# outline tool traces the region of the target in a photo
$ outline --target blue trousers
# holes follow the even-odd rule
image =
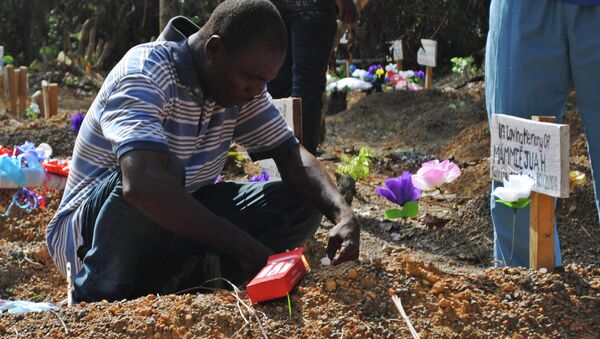
[[[570,84],[574,85],[577,96],[577,102],[584,124],[594,181],[597,207],[599,194],[598,188],[600,165],[600,52],[600,6],[578,6],[555,0],[492,0],[490,11],[490,27],[487,41],[485,67],[486,101],[488,115],[501,113],[529,119],[533,115],[553,115],[559,123],[562,119]],[[491,211],[494,228],[494,257],[501,266],[505,265],[510,255],[512,240],[512,209],[501,204],[496,204],[493,195],[491,201]],[[529,207],[518,211],[512,266],[529,266]],[[557,229],[555,224],[555,266],[562,265]],[[492,189],[502,184],[494,181]]]
[[[315,155],[319,143],[321,123],[322,95],[325,90],[327,63],[337,28],[335,11],[331,0],[315,0],[313,8],[305,11],[301,10],[282,12],[288,32],[288,49],[286,58],[276,78],[268,83],[268,91],[274,98],[293,97],[298,97],[302,99],[302,144],[310,152]]]
[[[171,232],[157,224],[123,199],[120,170],[105,180],[83,206],[84,224],[82,232],[84,242],[77,254],[83,261],[83,267],[75,279],[74,300],[79,301],[117,300],[134,298],[152,293],[166,294],[201,285],[204,281],[218,277],[224,277],[237,284],[253,277],[245,276],[237,260],[227,253],[215,248],[205,246]],[[225,218],[277,253],[300,246],[302,242],[314,234],[320,223],[322,216],[315,208],[297,199],[278,181],[272,182],[246,183],[225,182],[204,187],[192,194],[196,199],[211,211]],[[183,172],[174,175],[178,178],[183,178]]]

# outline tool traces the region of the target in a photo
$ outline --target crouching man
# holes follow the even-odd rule
[[[356,218],[316,159],[299,144],[272,103],[264,85],[276,76],[283,62],[287,45],[285,28],[277,9],[267,0],[227,0],[219,5],[201,29],[182,16],[172,19],[157,41],[133,47],[110,73],[87,114],[76,141],[70,175],[59,209],[47,228],[47,242],[51,256],[62,274],[67,275],[66,264],[71,263],[75,301],[116,300],[141,296],[150,293],[172,293],[220,276],[240,283],[252,277],[265,263],[269,255],[296,247],[314,235],[323,215],[336,224],[329,234],[327,251],[334,264],[357,258],[359,253],[359,225]],[[274,158],[283,181],[255,183],[213,183],[223,167],[230,144],[234,141],[246,147],[253,159]]]

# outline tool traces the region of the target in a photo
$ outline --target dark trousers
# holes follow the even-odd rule
[[[298,97],[302,99],[302,123],[303,145],[311,154],[316,154],[316,150],[319,143],[321,123],[322,95],[325,89],[327,64],[333,41],[337,29],[336,18],[333,1],[325,0],[318,0],[312,10],[283,12],[283,16],[288,32],[288,53],[277,77],[268,84],[268,91],[274,98],[293,97]]]
[[[227,253],[200,244],[171,232],[157,224],[128,203],[123,197],[120,170],[103,181],[83,207],[85,221],[82,232],[84,242],[77,254],[83,261],[83,267],[75,279],[74,300],[81,301],[116,300],[134,298],[152,293],[166,294],[201,285],[205,280],[221,277],[240,283],[253,277],[246,277],[237,261]],[[313,236],[323,216],[311,206],[298,200],[278,181],[272,182],[246,183],[225,182],[201,188],[192,195],[212,212],[225,218],[277,253],[300,246],[307,238]],[[173,175],[177,178],[183,178],[182,165],[176,164]],[[178,161],[172,155],[169,163],[177,163]]]

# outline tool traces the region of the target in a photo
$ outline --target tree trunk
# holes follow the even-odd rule
[[[167,24],[170,19],[178,14],[178,0],[159,0],[159,24],[160,34]]]

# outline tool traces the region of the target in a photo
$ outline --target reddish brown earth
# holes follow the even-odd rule
[[[516,268],[491,269],[492,229],[489,215],[488,134],[481,85],[476,84],[457,91],[434,90],[414,93],[399,92],[352,96],[349,110],[327,118],[327,138],[323,150],[333,156],[354,152],[364,144],[378,153],[369,179],[358,184],[358,193],[353,206],[363,225],[360,260],[333,267],[320,267],[330,222],[324,221],[316,236],[305,246],[312,270],[291,294],[293,313],[289,317],[286,299],[272,301],[249,308],[237,302],[238,297],[248,305],[249,301],[243,290],[238,296],[226,291],[210,292],[201,289],[180,295],[160,296],[152,295],[129,301],[92,303],[61,307],[60,311],[0,316],[0,337],[262,337],[359,337],[394,338],[411,336],[408,329],[391,300],[392,294],[400,297],[407,314],[421,337],[597,337],[600,332],[600,266],[599,227],[591,181],[576,187],[570,198],[558,201],[558,219],[565,269],[551,273]],[[44,240],[45,226],[58,204],[61,193],[49,193],[47,209],[29,213],[14,211],[8,218],[0,219],[0,299],[61,302],[66,296],[66,284],[49,259]],[[416,170],[422,160],[430,157],[453,158],[464,172],[457,181],[445,187],[444,197],[427,196],[422,199],[421,217],[407,222],[383,221],[383,211],[392,206],[373,193],[385,178],[398,175],[404,170]],[[19,144],[26,140],[50,142],[59,156],[68,157],[75,137],[68,127],[68,113],[48,121],[27,122],[15,127],[7,120],[0,120],[0,144]],[[571,99],[566,119],[572,126],[571,167],[590,176],[587,152],[576,107]],[[249,162],[243,165],[247,173],[229,172],[225,178],[243,180],[258,169]],[[6,207],[11,191],[0,192],[0,206]],[[333,176],[336,161],[323,161]],[[78,107],[75,99],[65,111],[70,114]],[[424,214],[435,216],[436,223]]]

